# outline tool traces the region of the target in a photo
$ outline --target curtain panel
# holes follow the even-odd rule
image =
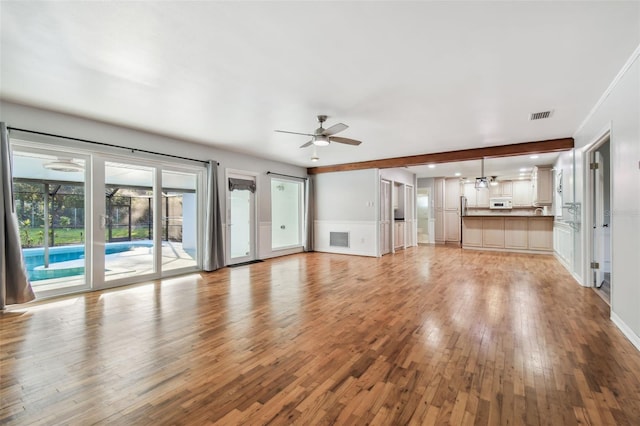
[[[5,305],[25,303],[36,299],[28,277],[21,246],[20,233],[13,195],[13,179],[9,137],[6,125],[3,121],[0,125],[0,172],[1,178],[0,195],[3,205],[0,213],[0,309],[5,309]]]
[[[225,266],[223,232],[221,210],[218,183],[218,166],[216,161],[209,161],[207,165],[206,211],[205,222],[203,268],[206,271],[213,271]]]
[[[314,176],[310,175],[306,181],[305,190],[305,203],[304,236],[303,248],[306,253],[314,250],[314,213],[315,207],[314,198]]]

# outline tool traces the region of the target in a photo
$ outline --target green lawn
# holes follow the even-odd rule
[[[80,244],[84,242],[84,229],[61,228],[54,230],[54,245],[56,246],[76,244]],[[38,228],[22,228],[20,232],[22,247],[39,247],[43,245],[44,230],[42,227]],[[148,226],[140,226],[138,227],[132,227],[132,240],[139,240],[148,239]],[[124,238],[128,237],[128,229],[127,227],[113,229],[112,234],[112,238]],[[107,232],[105,229],[105,236],[107,236]]]

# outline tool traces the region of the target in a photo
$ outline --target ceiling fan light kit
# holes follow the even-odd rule
[[[316,146],[328,146],[330,143],[330,141],[328,137],[323,135],[318,135],[320,136],[314,136],[313,143]]]
[[[325,129],[322,124],[327,120],[327,115],[318,115],[317,119],[320,125],[313,133],[305,133],[282,130],[275,130],[276,132],[300,135],[311,136],[311,140],[300,146],[300,148],[305,148],[312,145],[317,146],[327,146],[332,142],[356,146],[360,145],[362,141],[341,137],[335,137],[332,135],[346,130],[349,126],[343,123],[339,123]],[[315,152],[311,160],[316,162],[318,158]]]

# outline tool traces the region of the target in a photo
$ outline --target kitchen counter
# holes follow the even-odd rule
[[[479,214],[462,216],[462,248],[549,254],[553,252],[553,231],[554,217],[550,215],[544,216],[534,215],[492,214]]]

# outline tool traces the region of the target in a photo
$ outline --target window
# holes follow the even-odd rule
[[[271,178],[272,227],[272,249],[281,249],[302,246],[302,240],[303,182],[273,178]]]

